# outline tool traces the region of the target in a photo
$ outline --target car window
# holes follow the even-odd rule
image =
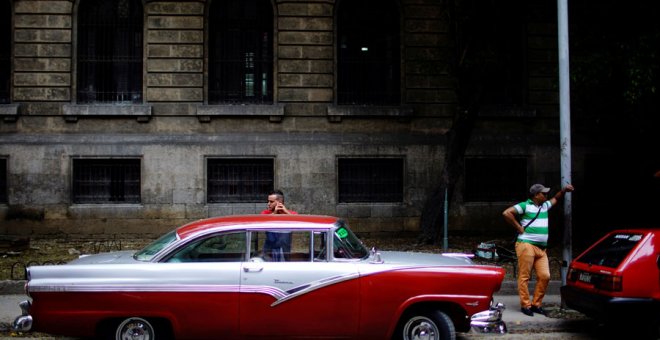
[[[576,261],[589,264],[603,266],[613,268],[617,268],[621,263],[643,238],[643,234],[635,233],[615,233],[604,239],[586,253],[579,257]]]
[[[314,251],[313,255],[314,261],[323,261],[327,260],[327,232],[322,232],[314,231],[313,234],[313,241]]]
[[[246,232],[235,232],[233,233],[225,233],[208,236],[194,241],[175,252],[175,254],[168,259],[167,262],[240,262],[246,259]]]
[[[325,258],[322,250],[324,247],[325,233],[314,232],[310,231],[291,231],[273,230],[271,231],[253,231],[251,234],[250,259],[254,261],[279,262],[308,262],[318,258]]]
[[[176,241],[177,239],[176,231],[174,230],[162,236],[141,250],[137,252],[134,256],[135,259],[141,261],[150,261],[156,254],[167,246]]]
[[[333,242],[333,251],[335,259],[362,259],[368,257],[369,253],[368,251],[361,241],[347,226],[344,221],[337,221]]]

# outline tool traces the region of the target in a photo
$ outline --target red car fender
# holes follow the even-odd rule
[[[490,303],[490,297],[486,296],[463,296],[439,294],[437,295],[421,295],[412,297],[401,304],[396,311],[389,322],[390,326],[387,333],[390,337],[394,334],[397,325],[406,311],[413,305],[421,303],[427,303],[442,304],[444,307],[440,309],[451,317],[456,316],[456,311],[461,311],[462,316],[468,321],[471,315],[484,310],[487,310]],[[452,320],[457,323],[454,317]]]

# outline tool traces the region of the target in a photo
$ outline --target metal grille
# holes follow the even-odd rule
[[[507,202],[518,201],[526,199],[527,185],[527,158],[465,158],[465,182],[464,201],[469,202]]]
[[[338,169],[339,203],[372,202],[403,202],[403,159],[397,158],[347,158],[338,160]]]
[[[78,22],[77,101],[81,103],[109,102],[118,103],[140,103],[142,99],[143,19],[143,10],[140,0],[82,0],[79,6]]]
[[[73,162],[73,203],[139,203],[141,198],[140,195],[141,180],[140,167],[140,159],[75,159]]]
[[[266,0],[234,0],[230,1],[213,1],[210,8],[209,85],[208,99],[209,103],[273,103],[273,83],[272,79],[273,67],[273,13],[270,1]]]
[[[339,38],[337,42],[338,60],[338,104],[389,105],[400,105],[400,62],[401,64],[399,14],[393,0],[344,0],[339,4],[338,23],[338,32]]]
[[[11,61],[10,57],[11,45],[11,6],[10,1],[4,0],[0,6],[0,104],[5,104],[10,102],[10,66]]]
[[[273,159],[208,159],[207,184],[207,200],[209,203],[230,202],[257,202],[264,201],[269,193],[274,187]]]
[[[5,159],[0,159],[0,203],[8,203],[7,190],[7,160]]]

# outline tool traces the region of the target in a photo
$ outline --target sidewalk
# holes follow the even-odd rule
[[[497,295],[518,295],[517,285],[517,281],[513,280],[504,280],[501,287],[500,291],[495,294]],[[546,295],[560,295],[561,280],[551,280],[546,291]],[[531,294],[533,292],[536,282],[534,281],[530,281],[528,286]]]
[[[12,294],[10,295],[0,295],[0,327],[3,327],[3,325],[11,324],[17,316],[21,315],[21,311],[18,305],[18,303],[29,298],[25,295],[21,294]]]
[[[16,294],[25,294],[24,289],[25,281],[23,280],[0,280],[0,297],[1,295]]]

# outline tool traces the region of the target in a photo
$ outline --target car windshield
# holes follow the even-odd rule
[[[604,239],[582,256],[577,259],[578,262],[586,263],[592,265],[598,265],[613,268],[617,268],[623,260],[627,257],[630,252],[642,239],[644,235],[637,233],[616,233]]]
[[[336,228],[334,234],[334,257],[341,259],[361,259],[369,257],[369,251],[357,237],[348,227],[344,221],[338,221],[336,224]]]
[[[175,241],[176,241],[177,237],[176,231],[174,230],[164,235],[136,253],[135,252],[134,258],[139,261],[143,261],[147,262],[151,260],[154,256],[156,254],[164,248]]]

